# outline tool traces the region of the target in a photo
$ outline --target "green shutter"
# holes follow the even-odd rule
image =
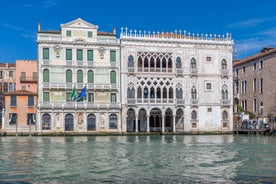
[[[43,60],[49,60],[49,48],[43,48]]]
[[[66,34],[67,37],[71,37],[71,32],[72,31],[68,30],[67,29]]]
[[[92,31],[88,31],[88,37],[92,38],[93,34]]]
[[[83,73],[80,69],[78,72],[77,70],[77,83],[83,83]]]
[[[116,62],[116,51],[110,51],[110,61],[112,62]]]
[[[83,61],[83,50],[77,50],[77,61]]]
[[[67,70],[66,73],[66,83],[72,83],[72,71],[71,70]]]
[[[43,92],[43,101],[45,102],[49,102],[49,92]]]
[[[111,71],[110,76],[110,83],[112,84],[116,83],[116,72],[115,71]]]
[[[93,50],[88,50],[87,53],[87,61],[93,61]]]
[[[70,60],[71,62],[72,58],[72,49],[66,49],[66,60]]]
[[[92,71],[88,71],[88,83],[94,83],[94,72]]]
[[[50,82],[50,79],[49,81],[50,77],[49,70],[45,69],[43,72],[43,82]]]

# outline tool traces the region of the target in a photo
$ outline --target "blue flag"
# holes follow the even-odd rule
[[[77,99],[77,101],[86,96],[87,91],[86,86],[84,86],[81,92],[82,93],[79,93],[76,99]]]

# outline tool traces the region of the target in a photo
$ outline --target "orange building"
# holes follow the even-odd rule
[[[16,70],[15,74],[16,80],[16,89],[19,90],[26,90],[30,91],[34,93],[37,93],[38,72],[37,67],[37,61],[35,60],[17,60],[16,63]]]
[[[35,93],[25,90],[18,90],[18,91],[7,93],[5,95],[5,109],[4,114],[5,116],[2,131],[19,133],[20,132],[29,132],[33,130],[34,132],[36,129],[36,111],[37,97],[37,93]]]

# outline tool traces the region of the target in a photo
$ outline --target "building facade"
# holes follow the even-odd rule
[[[49,31],[41,30],[39,24],[37,37],[38,49],[38,69],[39,77],[38,100],[38,129],[45,132],[121,132],[120,81],[120,45],[119,41],[116,37],[116,29],[111,32],[104,32],[98,31],[98,27],[79,18],[71,22],[61,25],[59,31]],[[81,94],[81,98],[77,97]]]
[[[260,52],[256,54],[243,59],[235,61],[233,66],[234,78],[234,93],[235,103],[245,110],[252,112],[256,117],[262,118],[266,118],[273,119],[276,115],[276,101],[275,103],[276,95],[276,81],[274,80],[276,73],[276,69],[275,65],[276,59],[276,48],[263,48]],[[238,113],[237,105],[234,109],[234,113]]]
[[[233,104],[232,97],[233,93],[232,66],[232,51],[233,41],[228,33],[224,36],[216,35],[206,35],[192,34],[179,31],[172,33],[140,31],[122,28],[120,37],[121,43],[121,65],[122,119],[123,131],[130,132],[229,132],[233,130]]]

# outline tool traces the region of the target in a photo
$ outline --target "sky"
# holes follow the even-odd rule
[[[275,11],[276,5],[276,0],[268,0],[264,1],[256,0],[174,0],[167,1],[163,0],[82,0],[75,1],[70,0],[11,0],[7,1],[1,1],[0,12],[0,62],[4,63],[8,62],[13,63],[17,60],[37,60],[37,46],[36,42],[37,32],[37,24],[41,23],[41,30],[60,30],[60,24],[64,24],[74,20],[80,18],[92,24],[99,26],[99,31],[112,32],[112,28],[116,28],[119,34],[121,27],[126,27],[137,30],[174,32],[176,30],[186,30],[187,32],[203,34],[221,34],[231,33],[234,43],[233,55],[234,59],[241,59],[257,53],[264,47],[276,47],[276,15]]]

